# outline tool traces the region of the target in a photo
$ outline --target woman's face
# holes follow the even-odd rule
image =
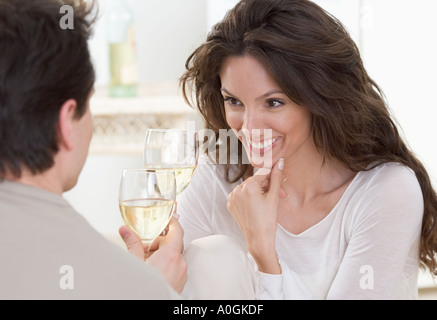
[[[222,86],[221,90],[224,100],[227,122],[244,146],[252,165],[256,167],[269,167],[273,165],[281,158],[290,159],[302,153],[303,147],[312,144],[311,127],[311,116],[306,109],[294,103],[291,99],[287,97],[265,67],[253,57],[247,55],[243,56],[233,56],[226,59],[220,74]]]

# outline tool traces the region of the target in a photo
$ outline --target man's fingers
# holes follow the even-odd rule
[[[124,226],[120,227],[119,232],[120,235],[124,242],[126,246],[128,251],[135,256],[142,260],[146,259],[145,258],[144,246],[143,245],[140,238],[131,229],[124,225]]]

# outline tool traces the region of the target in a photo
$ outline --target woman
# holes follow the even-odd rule
[[[340,22],[309,0],[242,0],[211,32],[206,41],[189,57],[181,83],[187,102],[191,88],[195,93],[195,102],[208,128],[218,135],[220,129],[233,129],[249,156],[250,164],[244,163],[241,156],[239,165],[199,166],[188,189],[183,194],[178,206],[186,242],[215,234],[227,235],[244,243],[260,271],[258,286],[260,299],[326,298],[331,299],[404,299],[417,298],[417,278],[419,265],[437,274],[436,252],[437,248],[437,197],[425,168],[403,142],[385,104],[381,91],[365,70],[356,45]],[[264,165],[251,156],[254,151],[272,161],[272,171],[258,170]]]

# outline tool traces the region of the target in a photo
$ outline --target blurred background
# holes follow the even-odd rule
[[[234,0],[99,0],[100,14],[90,46],[97,73],[96,93],[91,102],[95,125],[90,154],[77,186],[64,196],[100,232],[117,242],[117,229],[123,224],[118,207],[118,189],[122,168],[142,167],[142,151],[145,131],[149,128],[186,128],[187,121],[195,122],[197,131],[202,128],[202,123],[194,110],[185,104],[178,88],[178,81],[184,70],[185,61],[195,48],[203,42],[212,26],[222,18],[238,1]],[[404,137],[412,149],[427,167],[437,187],[437,100],[434,95],[437,90],[437,0],[315,0],[315,2],[342,21],[359,47],[368,72],[384,91],[392,113],[400,125]],[[116,37],[128,20],[134,22],[136,32],[129,34],[131,44],[135,45],[136,60],[129,71],[128,77],[137,84],[135,96],[111,97],[111,55],[111,39]],[[419,281],[422,299],[434,295],[433,282],[424,274]]]

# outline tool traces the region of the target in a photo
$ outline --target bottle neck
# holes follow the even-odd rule
[[[128,41],[129,37],[129,31],[132,26],[134,22],[134,17],[126,0],[112,0],[112,7],[108,17],[107,23],[109,43],[124,43]]]
[[[112,10],[116,10],[129,11],[129,6],[126,0],[112,0]]]

